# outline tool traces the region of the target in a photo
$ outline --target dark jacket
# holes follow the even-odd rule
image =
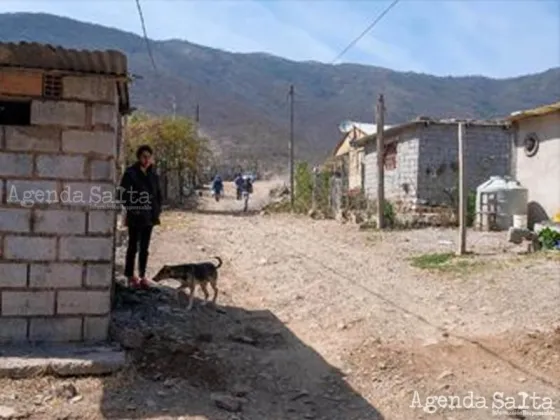
[[[133,227],[143,227],[161,224],[159,219],[162,209],[162,197],[158,176],[151,165],[144,174],[138,162],[128,168],[123,175],[120,185],[122,203],[126,209],[127,225]]]

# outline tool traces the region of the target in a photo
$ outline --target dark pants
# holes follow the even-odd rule
[[[150,245],[151,235],[153,227],[152,226],[140,227],[132,227],[128,226],[128,246],[126,255],[125,270],[125,276],[129,278],[134,275],[134,267],[137,252],[139,255],[139,277],[141,278],[145,277]]]

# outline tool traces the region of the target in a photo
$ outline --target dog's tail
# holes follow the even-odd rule
[[[222,265],[222,259],[220,257],[216,256],[214,258],[218,261],[218,265],[216,265],[216,268],[220,268]]]

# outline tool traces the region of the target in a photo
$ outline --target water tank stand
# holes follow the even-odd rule
[[[477,212],[478,226],[479,229],[485,231],[495,230],[497,227],[497,209],[498,207],[497,194],[492,192],[482,192],[480,195],[480,207]]]

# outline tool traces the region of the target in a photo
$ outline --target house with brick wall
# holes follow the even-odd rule
[[[424,117],[420,117],[412,121],[392,126],[384,131],[384,162],[385,194],[386,200],[425,205],[451,205],[458,183],[458,121],[452,119],[440,120]],[[467,188],[472,191],[492,175],[509,175],[511,171],[511,138],[508,124],[503,121],[472,121],[464,124],[465,170]],[[376,133],[357,140],[353,145],[365,148],[364,167],[364,189],[367,197],[374,200],[377,194],[377,164]]]
[[[115,51],[79,51],[32,43],[0,43],[0,185],[2,189],[2,201],[0,205],[0,341],[66,341],[105,341],[108,336],[113,278],[116,213],[115,196],[117,162],[121,148],[122,116],[129,112],[127,61],[125,55]]]
[[[537,108],[513,113],[508,119],[512,124],[514,140],[513,167],[513,175],[528,191],[528,224],[531,228],[536,223],[551,219],[560,213],[560,102],[543,106]]]

